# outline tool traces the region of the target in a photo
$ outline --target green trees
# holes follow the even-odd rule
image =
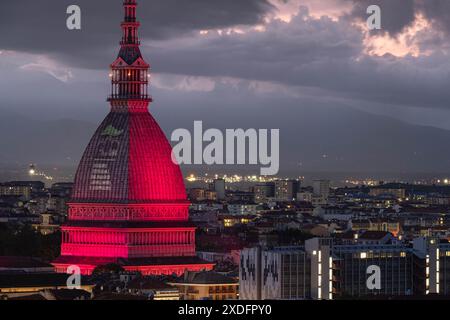
[[[33,230],[31,226],[27,225],[9,224],[0,224],[0,256],[22,256],[37,257],[49,262],[56,258],[60,254],[61,235],[59,232],[49,235],[44,236],[39,232]]]
[[[93,272],[93,275],[112,274],[119,274],[124,271],[123,267],[117,264],[110,263],[112,264],[101,265],[95,268]]]

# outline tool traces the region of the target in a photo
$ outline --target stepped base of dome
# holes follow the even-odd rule
[[[195,227],[189,226],[189,223],[185,222],[178,223],[174,222],[156,223],[116,222],[80,221],[72,221],[61,228],[62,233],[61,256],[73,256],[133,259],[142,258],[165,257],[190,257],[195,256]]]
[[[181,276],[186,271],[208,271],[213,269],[214,265],[213,263],[207,262],[195,256],[189,257],[163,257],[145,258],[129,259],[113,258],[91,257],[69,256],[61,256],[52,263],[57,273],[67,273],[67,268],[70,266],[79,266],[82,275],[91,275],[97,266],[111,264],[115,264],[119,265],[125,270],[139,272],[144,275],[171,275],[175,274]]]

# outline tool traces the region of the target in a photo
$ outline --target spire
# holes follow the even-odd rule
[[[137,20],[136,15],[137,5],[136,0],[124,0],[123,6],[124,8],[124,20],[121,24],[122,32],[122,39],[120,43],[121,47],[117,59],[111,66],[111,71],[110,75],[111,81],[111,95],[108,99],[113,106],[128,106],[130,101],[139,101],[144,102],[145,107],[148,107],[148,103],[153,101],[148,93],[149,71],[150,66],[143,58],[139,48],[140,44],[138,35],[138,31],[140,24]]]
[[[124,0],[124,9],[125,13],[124,16],[124,20],[121,25],[122,26],[123,34],[121,44],[122,46],[127,45],[137,46],[140,44],[138,37],[138,31],[140,24],[136,19],[136,12],[137,4],[135,0]]]

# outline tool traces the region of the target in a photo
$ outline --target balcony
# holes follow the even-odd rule
[[[108,101],[112,101],[117,100],[115,101],[128,100],[138,100],[149,101],[149,102],[153,101],[152,96],[150,95],[144,95],[142,94],[138,95],[134,95],[126,94],[128,95],[123,95],[113,94],[115,95],[111,95],[108,97]]]

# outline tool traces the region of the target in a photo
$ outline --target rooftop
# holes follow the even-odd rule
[[[30,274],[24,273],[19,276],[12,276],[9,274],[0,274],[0,288],[9,288],[13,287],[17,288],[46,287],[61,287],[67,285],[67,280],[68,276],[66,274],[46,273],[40,273],[38,274],[34,273]],[[84,277],[82,279],[82,284],[89,284]]]
[[[205,271],[201,272],[187,272],[183,280],[177,281],[177,283],[190,284],[236,284],[237,282],[232,278],[216,272],[212,271]]]
[[[389,235],[393,236],[392,235],[390,232],[380,231],[366,231],[358,237],[361,240],[380,240]]]
[[[0,256],[0,269],[10,269],[33,268],[45,268],[47,267],[52,268],[52,265],[48,263],[43,262],[37,259],[31,257],[9,256]]]

